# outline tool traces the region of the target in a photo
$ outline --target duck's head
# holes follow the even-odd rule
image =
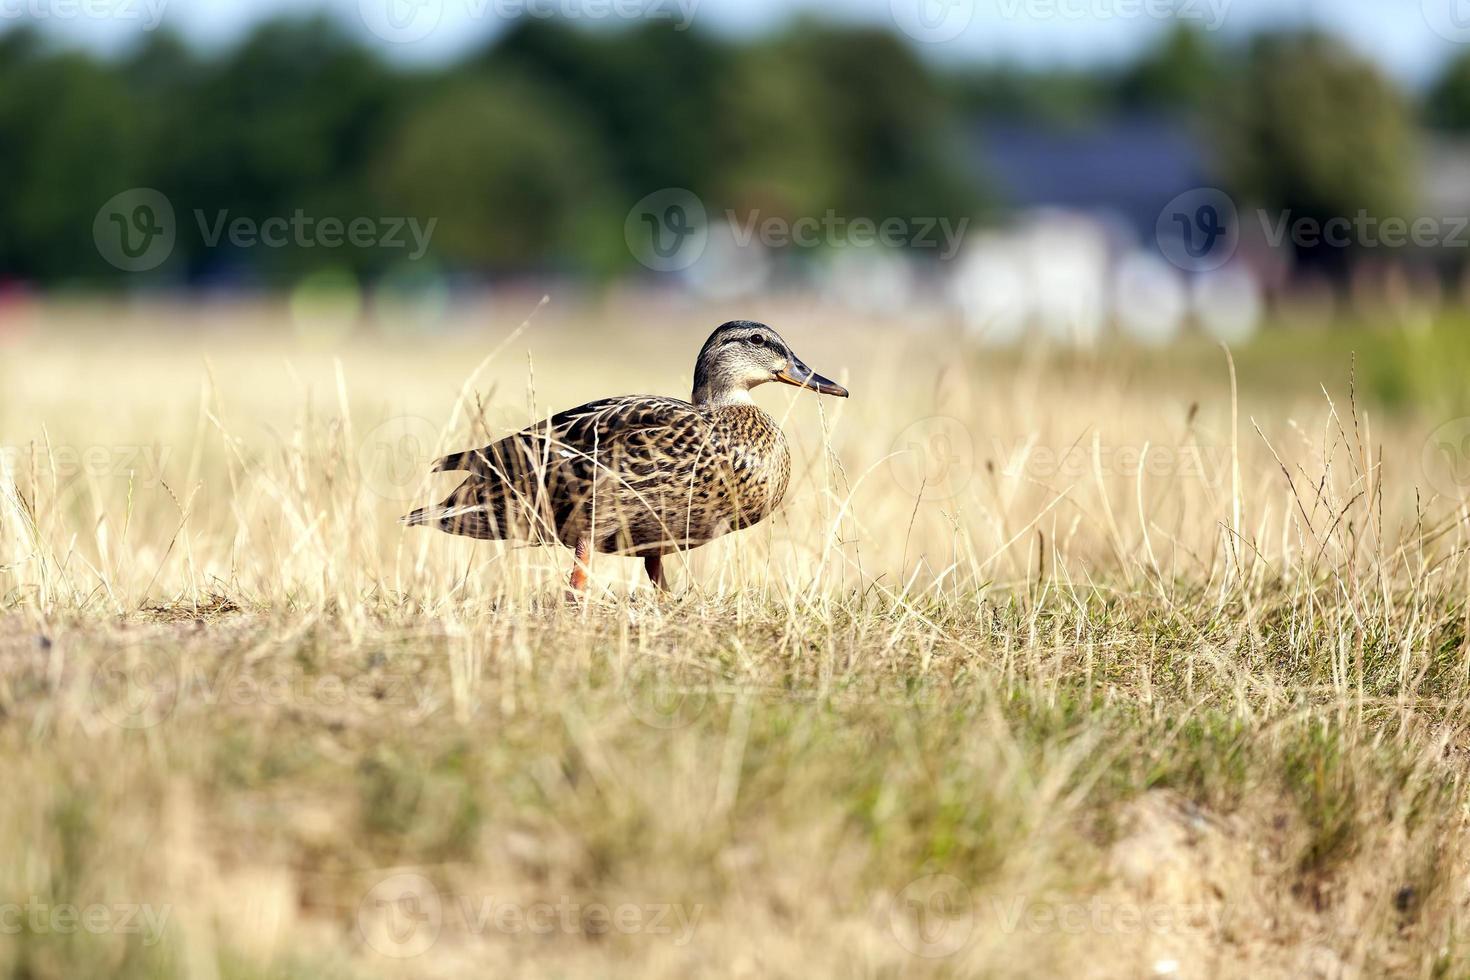
[[[840,397],[849,397],[846,389],[810,369],[774,330],[764,324],[747,320],[737,320],[724,323],[714,331],[701,349],[695,366],[693,400],[696,405],[750,403],[750,389],[768,382],[778,382]]]

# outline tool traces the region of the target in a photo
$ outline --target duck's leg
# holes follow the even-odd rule
[[[668,591],[668,586],[662,569],[662,555],[644,555],[644,561],[645,569],[652,584],[660,591]]]
[[[570,577],[569,588],[566,594],[567,601],[574,602],[580,598],[586,586],[588,562],[590,550],[590,539],[583,537],[577,540],[574,550],[574,562]]]

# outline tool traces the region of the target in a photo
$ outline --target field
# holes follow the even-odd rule
[[[1454,324],[1412,335],[1385,328],[1269,335],[1242,349],[994,352],[965,342],[950,327],[864,320],[817,306],[538,308],[534,297],[457,310],[442,334],[327,329],[315,308],[47,305],[10,313],[0,335],[0,747],[8,763],[0,813],[0,966],[13,977],[723,976],[1460,976],[1470,972],[1465,785],[1470,709],[1470,438]],[[784,509],[769,521],[670,563],[672,595],[652,593],[636,560],[595,557],[589,602],[563,601],[568,552],[467,541],[395,523],[454,484],[424,463],[593,396],[640,391],[686,395],[694,353],[714,324],[737,314],[770,321],[811,366],[851,388],[848,402],[766,387],[756,399],[785,423],[797,467]]]

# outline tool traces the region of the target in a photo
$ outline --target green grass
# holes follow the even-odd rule
[[[56,477],[43,464],[0,480],[0,748],[8,762],[0,828],[14,858],[1,864],[0,971],[18,977],[734,976],[1458,976],[1467,973],[1463,734],[1470,689],[1466,637],[1470,536],[1462,506],[1419,471],[1421,448],[1450,397],[1428,369],[1456,364],[1447,327],[1432,334],[1437,354],[1366,330],[1352,398],[1342,341],[1274,333],[1237,352],[1238,417],[1218,351],[979,357],[957,373],[943,344],[883,333],[806,358],[848,381],[856,397],[824,416],[811,401],[769,402],[788,422],[798,470],[783,514],[672,566],[673,596],[643,589],[633,563],[598,557],[587,604],[563,602],[564,555],[404,531],[393,519],[436,483],[387,498],[358,465],[365,434],[394,412],[457,423],[445,441],[468,444],[477,423],[456,409],[483,399],[510,418],[525,360],[465,379],[470,352],[356,345],[336,364],[273,339],[68,347],[63,330],[27,348],[28,373],[1,378],[0,419],[7,443],[126,445],[147,435],[172,449],[163,482],[145,486],[125,472]],[[642,320],[635,331],[557,323],[534,359],[561,369],[537,380],[537,407],[643,386],[657,352]],[[1095,466],[1041,474],[995,464],[991,442],[1063,452],[1096,439],[1100,448],[1196,444],[1223,451],[1223,480]],[[884,460],[929,415],[955,419],[975,437],[973,473],[956,496],[917,500]],[[29,909],[102,907],[105,929],[59,931]],[[116,917],[148,909],[162,925],[156,937],[122,929]],[[230,367],[200,381],[202,355]]]

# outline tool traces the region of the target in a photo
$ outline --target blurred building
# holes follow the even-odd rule
[[[1084,347],[1099,343],[1111,329],[1140,343],[1164,344],[1192,325],[1220,339],[1239,340],[1254,330],[1262,309],[1259,278],[1248,259],[1209,272],[1184,271],[1165,260],[1155,242],[1160,213],[1174,197],[1211,184],[1209,155],[1184,120],[1139,116],[1068,128],[1026,120],[1002,119],[977,122],[970,134],[973,174],[999,195],[1010,217],[1003,225],[973,239],[951,270],[949,293],[970,332],[986,343],[1012,343],[1033,335]]]
[[[1206,153],[1182,118],[1136,116],[1063,129],[1040,121],[1007,119],[979,121],[970,133],[971,158],[977,179],[987,181],[1007,205],[1019,210],[1047,207],[1086,213],[1127,226],[1139,241],[1151,240],[1161,207],[1176,195],[1211,183]]]

